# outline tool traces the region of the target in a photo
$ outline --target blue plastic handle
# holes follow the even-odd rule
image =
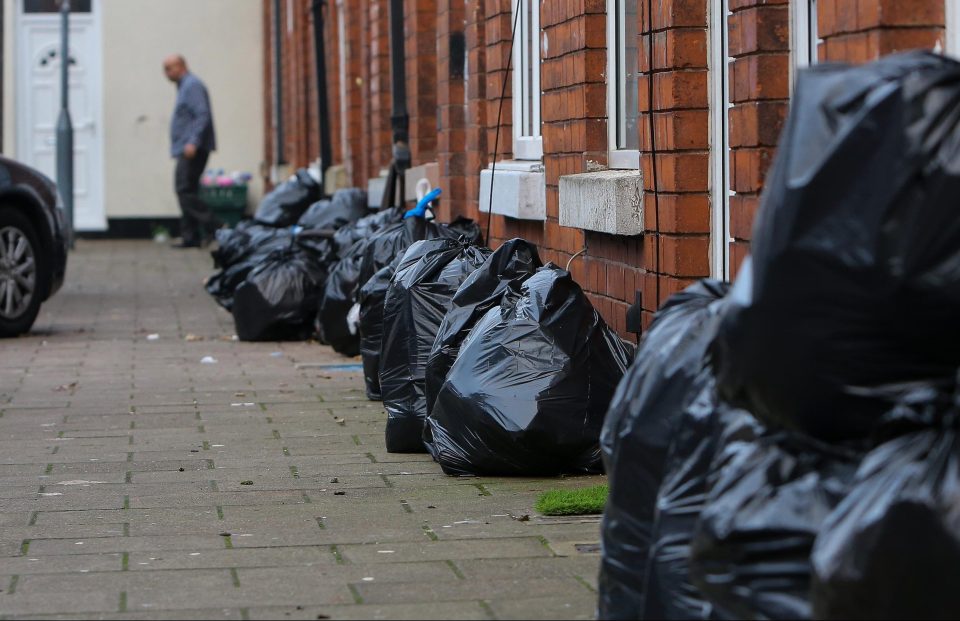
[[[423,217],[426,215],[426,211],[430,204],[440,196],[442,192],[441,188],[436,188],[423,197],[414,208],[409,211],[404,215],[404,220],[413,217]]]

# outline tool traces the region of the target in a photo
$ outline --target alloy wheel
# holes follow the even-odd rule
[[[9,226],[0,230],[0,318],[11,320],[17,319],[27,311],[35,294],[37,279],[36,259],[33,246],[25,233],[17,227]]]

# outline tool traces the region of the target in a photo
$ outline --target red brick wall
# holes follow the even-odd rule
[[[645,183],[645,234],[634,237],[620,237],[559,227],[559,177],[605,167],[607,158],[606,0],[548,0],[541,3],[541,36],[546,49],[541,68],[543,135],[548,220],[534,222],[492,217],[490,246],[519,235],[540,245],[542,258],[563,265],[586,246],[586,253],[571,264],[572,273],[610,324],[624,334],[626,309],[641,290],[646,322],[664,299],[710,271],[711,206],[708,0],[639,0],[638,32],[641,167]],[[501,92],[506,78],[497,160],[512,158],[511,81],[508,66],[512,21],[511,0],[408,0],[405,21],[411,141],[414,163],[439,161],[444,195],[440,212],[442,220],[465,214],[487,225],[487,217],[478,213],[479,175],[494,157]],[[734,272],[749,250],[752,224],[789,105],[790,3],[795,0],[730,0],[730,127],[732,268]],[[391,160],[388,0],[350,0],[342,4],[347,29],[347,105],[341,110],[339,91],[331,90],[332,127],[336,159],[347,158],[356,184],[361,187]],[[930,46],[944,35],[944,0],[819,0],[820,56],[828,60],[865,61],[893,51]],[[309,0],[297,0],[294,31],[284,42],[285,101],[288,159],[297,166],[317,157]],[[336,10],[328,8],[328,67],[333,90],[339,82]],[[451,41],[463,33],[468,73],[451,57]],[[272,67],[269,57],[271,0],[264,0],[268,84]],[[340,131],[348,132],[348,154],[341,153]],[[272,154],[272,131],[267,135],[268,154]],[[271,115],[272,93],[265,93]]]
[[[736,241],[731,245],[731,275],[735,275],[749,251],[749,241],[763,183],[774,156],[776,147],[789,107],[790,85],[790,7],[787,0],[732,0],[729,24],[729,54],[733,59],[730,70],[730,99],[733,106],[730,110],[730,184],[734,194],[730,199],[730,234]]]
[[[286,2],[280,2],[282,71],[283,89],[281,110],[284,126],[284,153],[287,163],[295,167],[305,166],[317,158],[319,153],[319,141],[317,117],[316,90],[312,21],[310,13],[310,0],[298,0],[292,4],[293,12],[288,16]],[[267,160],[271,165],[276,163],[274,115],[274,72],[273,43],[274,29],[273,0],[264,0],[265,89],[264,96],[266,129],[265,143]],[[292,30],[288,29],[288,20],[292,20]]]
[[[861,63],[876,59],[884,55],[916,48],[932,48],[938,40],[943,40],[945,20],[945,2],[953,0],[859,0],[818,0],[818,26],[820,37],[825,40],[820,50],[820,57],[825,60]]]
[[[405,2],[405,34],[407,98],[410,117],[410,144],[414,165],[437,161],[438,109],[437,39],[438,23],[437,0],[418,0]]]
[[[390,62],[389,55],[389,0],[369,0],[369,71],[368,76],[370,107],[369,115],[370,123],[370,139],[368,151],[370,153],[369,168],[372,176],[376,176],[381,168],[388,165],[392,158],[391,108]]]
[[[475,219],[485,225],[487,217],[481,217],[479,210],[480,172],[488,163],[486,94],[487,90],[487,64],[485,0],[466,0],[465,28],[467,63],[469,70],[466,79],[466,99],[467,103],[465,128],[466,152],[464,160],[465,172],[465,208],[464,215]]]
[[[344,0],[344,14],[347,43],[347,114],[340,117],[332,118],[331,122],[345,129],[349,145],[348,171],[351,175],[353,186],[366,188],[367,180],[375,173],[370,171],[366,140],[369,124],[365,95],[368,76],[366,19],[368,0]]]
[[[466,17],[466,4],[461,0],[437,0],[438,13],[436,39],[437,55],[436,77],[437,91],[437,124],[441,131],[437,131],[437,153],[443,196],[438,216],[446,221],[453,214],[462,214],[468,212],[466,176],[467,143],[466,130],[467,106],[466,102],[467,86],[464,68]]]
[[[710,194],[708,32],[707,0],[675,0],[671,3],[653,2],[653,14],[648,16],[648,1],[640,0],[640,70],[645,73],[640,80],[641,140],[641,164],[645,186],[645,227],[649,233],[629,252],[633,260],[625,265],[627,282],[635,281],[643,294],[644,317],[648,323],[658,305],[694,280],[710,275]],[[652,72],[649,51],[650,35],[653,39]],[[650,120],[652,111],[654,131],[651,141]],[[653,98],[650,102],[650,79],[653,83]]]

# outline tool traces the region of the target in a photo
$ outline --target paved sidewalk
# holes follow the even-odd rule
[[[598,520],[538,518],[532,508],[540,490],[597,484],[599,477],[552,479],[450,478],[428,456],[387,454],[384,445],[385,412],[365,399],[361,374],[329,365],[356,364],[315,343],[249,344],[232,341],[233,321],[202,289],[202,280],[212,272],[208,253],[176,251],[148,242],[80,242],[71,259],[66,287],[46,305],[31,337],[0,342],[0,618],[291,618],[592,618],[596,601]]]

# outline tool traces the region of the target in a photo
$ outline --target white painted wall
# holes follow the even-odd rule
[[[103,4],[106,198],[107,217],[174,216],[180,215],[173,191],[174,162],[169,157],[169,124],[177,91],[162,73],[162,59],[171,52],[185,55],[192,71],[206,83],[211,96],[219,149],[210,159],[210,167],[244,170],[255,174],[254,201],[262,192],[257,173],[264,158],[262,0],[100,0]]]
[[[9,156],[15,155],[14,151],[15,139],[15,123],[14,118],[15,100],[13,96],[14,90],[14,68],[11,61],[13,57],[14,44],[13,39],[14,25],[14,0],[2,0],[4,13],[4,25],[3,48],[0,52],[0,62],[4,62],[3,89],[3,100],[0,104],[3,108],[3,143],[0,147],[0,152]]]
[[[206,83],[212,100],[219,148],[210,158],[210,167],[247,171],[254,174],[251,202],[254,206],[262,194],[259,170],[264,158],[262,0],[98,0],[103,9],[104,151],[106,217],[111,218],[163,217],[180,216],[173,189],[174,162],[169,156],[169,124],[177,91],[162,73],[162,59],[173,52],[186,56],[192,70]],[[15,0],[2,0],[5,8],[4,70],[4,153],[16,157],[13,65]]]

